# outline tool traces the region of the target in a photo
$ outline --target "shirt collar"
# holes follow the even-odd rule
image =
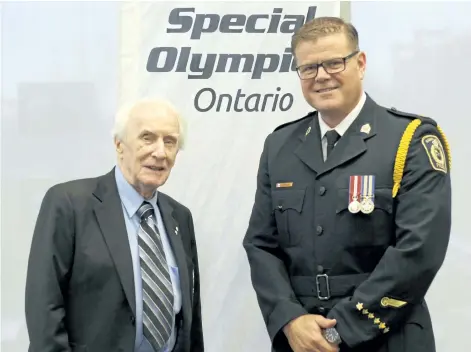
[[[125,178],[118,164],[115,168],[115,177],[119,195],[127,214],[129,218],[132,218],[144,201],[146,201],[152,204],[154,208],[156,207],[158,192],[156,190],[152,198],[147,200],[138,193],[135,189]]]
[[[346,132],[350,126],[355,120],[358,116],[366,101],[366,95],[364,91],[358,103],[352,111],[334,128],[337,133],[342,137]],[[324,137],[327,131],[332,130],[332,128],[328,126],[322,118],[321,114],[319,112],[319,123],[321,139]]]

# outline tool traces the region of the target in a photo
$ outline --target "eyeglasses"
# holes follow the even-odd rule
[[[327,60],[318,64],[316,63],[308,64],[300,66],[296,68],[298,75],[302,80],[315,78],[317,76],[319,67],[323,67],[326,72],[330,74],[338,73],[344,71],[346,67],[346,61],[354,56],[360,52],[355,50],[354,52],[345,57],[341,58],[336,58]]]

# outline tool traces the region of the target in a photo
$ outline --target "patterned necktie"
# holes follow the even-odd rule
[[[327,140],[327,145],[326,152],[327,150],[327,155],[326,159],[327,159],[334,148],[336,142],[340,139],[340,135],[334,130],[330,130],[325,133],[325,136]]]
[[[152,205],[147,202],[143,202],[137,213],[141,221],[138,233],[138,239],[142,281],[143,309],[143,329],[144,335],[150,343],[156,352],[159,352],[169,339],[172,331],[173,315],[173,293],[171,281],[166,259],[161,240],[160,235],[157,229],[156,222]]]

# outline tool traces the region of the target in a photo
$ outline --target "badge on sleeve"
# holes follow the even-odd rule
[[[444,149],[441,142],[437,136],[433,135],[427,135],[422,138],[422,143],[427,154],[431,165],[434,170],[440,171],[447,174],[447,163],[445,155]]]
[[[388,297],[383,297],[381,300],[381,306],[386,308],[387,307],[400,308],[406,305],[407,303],[407,302],[400,300],[395,299]]]

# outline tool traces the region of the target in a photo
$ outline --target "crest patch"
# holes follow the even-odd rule
[[[445,154],[444,149],[441,142],[437,136],[433,135],[427,135],[422,138],[422,143],[425,149],[429,159],[431,165],[435,170],[440,171],[447,174],[447,162]]]

